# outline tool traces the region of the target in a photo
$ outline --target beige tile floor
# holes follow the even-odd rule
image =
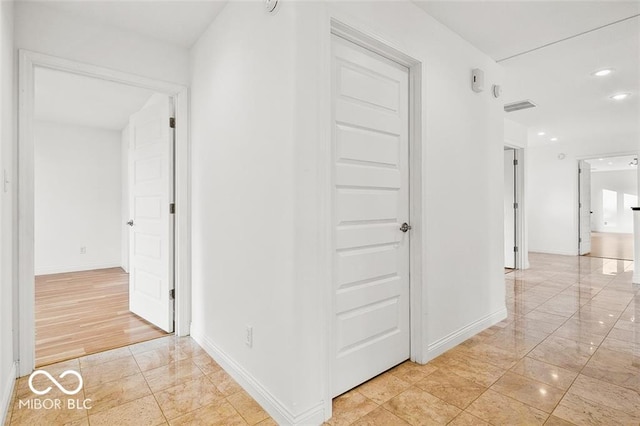
[[[82,401],[86,398],[91,399],[91,410],[68,409],[54,410],[38,410],[19,407],[18,400],[34,397],[25,378],[19,379],[16,384],[12,409],[7,425],[45,425],[49,426],[68,425],[178,425],[275,425],[267,413],[217,364],[190,338],[177,338],[171,336],[42,367],[56,378],[65,370],[72,369],[81,372],[84,382],[83,391],[69,398],[55,387],[45,398],[60,398],[66,408],[68,399]],[[47,378],[38,375],[34,382],[39,390],[51,385]],[[67,388],[72,389],[78,384],[71,375],[59,381]]]
[[[633,262],[594,258],[531,254],[531,269],[505,275],[508,318],[423,366],[406,362],[335,399],[329,425],[423,425],[440,424],[463,425],[596,425],[640,425],[640,288],[631,284]],[[191,339],[169,337],[68,361],[48,368],[54,376],[68,368],[80,369],[86,382],[80,398],[92,398],[92,410],[43,411],[19,409],[16,401],[9,421],[11,425],[194,424],[274,424],[273,420]],[[16,395],[19,399],[30,393],[25,380],[21,378],[16,385]]]
[[[331,425],[424,425],[439,424],[462,425],[640,425],[640,287],[631,285],[633,262],[594,258],[531,254],[531,269],[505,274],[508,318],[423,366],[407,362],[383,374],[334,400],[334,415],[327,423]]]

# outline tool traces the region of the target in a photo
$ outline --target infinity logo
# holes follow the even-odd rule
[[[83,385],[83,380],[81,375],[77,372],[73,370],[67,370],[62,373],[59,377],[61,379],[68,375],[73,375],[77,377],[79,382],[78,387],[75,389],[70,391],[65,388],[52,376],[48,372],[44,370],[36,370],[30,375],[28,383],[30,388],[32,392],[38,395],[44,395],[51,391],[52,387],[50,386],[45,389],[41,391],[34,388],[33,383],[33,379],[38,375],[43,375],[45,376],[64,393],[67,395],[75,395],[82,389]]]

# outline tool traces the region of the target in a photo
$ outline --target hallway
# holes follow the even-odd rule
[[[498,425],[534,424],[564,425],[611,424],[638,424],[640,420],[640,328],[636,319],[640,316],[640,288],[631,284],[633,262],[531,253],[531,269],[506,275],[508,318],[424,365],[406,362],[335,399],[329,425],[403,425],[407,424]],[[137,425],[144,419],[154,424],[274,424],[265,412],[191,338],[169,337],[159,339],[46,367],[54,374],[69,368],[80,370],[85,380],[84,397],[94,400],[91,410],[54,411],[19,409],[15,398],[10,425],[23,425],[55,421],[56,425],[72,420],[80,423]],[[21,378],[16,385],[18,398],[28,397],[27,378]]]
[[[546,424],[551,425],[638,424],[640,420],[640,330],[636,319],[640,316],[640,288],[631,284],[632,262],[531,253],[531,269],[506,274],[508,318],[423,366],[408,362],[372,380],[334,400],[334,416],[328,424],[408,424],[495,425]]]

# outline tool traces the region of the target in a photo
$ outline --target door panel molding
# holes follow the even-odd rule
[[[343,38],[408,68],[409,74],[409,191],[410,202],[409,215],[413,236],[410,240],[410,347],[410,360],[420,363],[426,362],[427,349],[425,344],[427,328],[425,322],[422,266],[424,235],[422,223],[423,218],[422,195],[423,181],[422,148],[421,143],[422,139],[423,117],[421,117],[423,64],[404,52],[402,47],[395,47],[373,30],[368,29],[363,33],[360,23],[352,17],[339,14],[331,13],[326,22],[326,35],[323,41],[323,53],[329,64],[331,55],[331,39],[334,34]],[[332,215],[334,211],[332,189],[335,184],[331,171],[333,162],[332,138],[330,97],[326,96],[326,106],[322,111],[326,125],[323,130],[326,145],[319,160],[324,184],[322,188],[321,200],[324,235],[322,246],[323,257],[320,261],[326,271],[324,279],[327,284],[323,299],[324,311],[326,315],[324,339],[325,354],[324,373],[326,381],[323,385],[325,418],[330,418],[332,411],[331,381],[333,358],[335,351],[333,330],[331,324],[331,318],[334,312],[332,292],[332,285],[336,272],[332,259],[338,243],[332,229]],[[323,93],[331,94],[331,68],[327,66],[323,70]]]
[[[182,336],[190,334],[191,312],[190,240],[190,194],[188,113],[188,90],[186,86],[165,82],[127,73],[26,50],[19,50],[18,78],[19,82],[18,105],[18,245],[18,281],[14,288],[18,293],[19,312],[18,337],[19,366],[18,376],[30,375],[35,365],[35,333],[34,242],[34,160],[33,156],[34,88],[34,68],[39,67],[57,70],[129,85],[147,89],[170,96],[174,99],[176,123],[175,138],[176,142],[175,165],[176,192],[175,239],[176,334]]]

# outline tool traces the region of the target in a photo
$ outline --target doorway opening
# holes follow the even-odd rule
[[[71,213],[67,210],[52,223],[69,234],[83,234],[73,227],[107,211],[118,220],[117,227],[127,227],[124,222],[132,222],[135,226],[127,231],[115,230],[104,224],[102,231],[112,233],[111,237],[125,241],[121,235],[128,232],[131,249],[128,256],[111,256],[112,264],[87,261],[104,246],[97,243],[83,243],[64,236],[52,241],[61,253],[66,244],[78,263],[71,262],[62,266],[80,266],[78,259],[88,262],[78,269],[93,270],[100,269],[98,276],[112,268],[128,268],[130,279],[120,278],[128,294],[129,310],[166,333],[174,332],[179,336],[189,335],[191,318],[190,255],[189,219],[190,207],[188,186],[189,152],[187,117],[188,98],[187,87],[24,50],[19,50],[18,169],[18,280],[16,287],[20,312],[17,334],[19,353],[18,364],[19,376],[29,375],[36,365],[36,315],[36,275],[51,275],[64,269],[47,269],[40,254],[36,255],[36,229],[50,229],[36,224],[36,193],[36,147],[43,145],[36,140],[43,135],[44,141],[59,140],[68,144],[75,140],[74,149],[60,149],[54,153],[59,161],[49,162],[55,167],[48,177],[38,177],[39,189],[48,184],[64,196],[68,195],[58,182],[68,173],[55,165],[66,164],[75,156],[92,154],[87,146],[101,139],[95,135],[78,136],[64,127],[74,127],[73,123],[53,123],[54,130],[39,127],[36,108],[47,107],[37,102],[36,76],[45,70],[59,72],[58,77],[86,77],[78,98],[93,104],[93,108],[76,109],[72,118],[84,117],[105,118],[95,112],[102,111],[105,117],[110,113],[112,95],[121,91],[131,94],[130,88],[139,89],[134,97],[143,95],[146,100],[129,117],[129,165],[125,167],[118,163],[121,173],[126,168],[130,182],[129,201],[130,213],[124,216],[117,196],[98,213],[87,210],[95,206],[66,205],[75,208]],[[88,156],[82,169],[66,180],[97,205],[103,202],[116,179],[121,186],[122,176],[118,174],[111,180],[102,178],[102,184],[83,185],[94,170],[85,166],[91,162]],[[73,96],[67,91],[46,97],[55,113],[49,120],[69,113],[62,108]],[[105,85],[112,84],[113,93],[100,97],[90,90],[92,84]],[[106,168],[107,158],[122,157],[121,153],[106,155],[91,164],[99,171]],[[58,287],[49,293],[57,296],[58,310],[70,304]],[[100,328],[97,323],[92,325],[83,324],[83,329],[94,331]],[[102,301],[98,298],[88,305],[95,311]],[[122,150],[122,132],[115,143]],[[67,220],[66,214],[76,215],[74,220]],[[36,272],[36,256],[40,263]],[[129,257],[129,265],[121,261]],[[53,361],[38,361],[39,365]]]
[[[168,131],[145,136],[144,131],[157,130],[139,121],[158,109],[157,105],[169,105],[171,98],[151,90],[53,69],[34,67],[34,114],[33,118],[34,200],[35,366],[40,366],[165,336],[173,330],[173,306],[167,306],[172,325],[162,323],[134,304],[148,301],[137,294],[142,288],[148,293],[156,289],[147,280],[160,278],[158,272],[173,270],[173,230],[168,215],[155,214],[136,200],[134,192],[142,185],[156,187],[142,189],[150,201],[162,196],[173,199],[173,140]],[[163,217],[168,226],[163,235],[156,230],[153,241],[140,238],[136,228],[126,225],[133,218],[154,222],[153,227],[162,226]],[[163,158],[161,150],[149,148],[156,144],[165,144],[167,164],[158,165],[156,160],[148,164],[134,162],[140,142],[149,143],[147,158]],[[158,177],[166,179],[166,188],[158,188]],[[169,127],[169,112],[167,116],[162,118],[163,127]]]
[[[617,156],[605,156],[579,161],[579,221],[580,226],[579,239],[580,255],[594,257],[633,261],[633,216],[631,208],[637,205],[638,196],[637,179],[638,155],[619,155]]]

